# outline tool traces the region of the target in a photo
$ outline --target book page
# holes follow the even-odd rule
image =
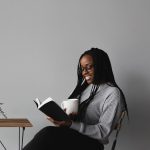
[[[42,107],[44,105],[50,101],[52,101],[54,100],[50,97],[49,97],[43,101],[39,106],[38,108]]]
[[[41,103],[39,99],[37,98],[33,101],[36,102],[38,109]]]

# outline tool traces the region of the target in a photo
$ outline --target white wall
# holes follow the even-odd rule
[[[102,0],[30,0],[1,0],[0,3],[0,102],[4,102],[3,108],[8,117],[27,117],[32,123],[34,127],[26,129],[24,141],[24,144],[31,140],[35,133],[45,126],[50,125],[45,116],[36,109],[33,99],[37,97],[44,99],[50,96],[59,103],[71,93],[76,83],[76,70],[78,59],[82,52],[92,47],[97,47],[103,49],[109,54],[112,64],[116,80],[125,93],[130,113],[130,123],[125,123],[120,134],[116,150],[135,150],[148,149],[149,146],[150,132],[149,128],[150,124],[149,118],[150,110],[148,109],[150,105],[149,96],[150,98],[150,71],[149,66],[150,62],[149,58],[150,54],[150,20],[149,16],[150,12],[150,1],[146,0]],[[0,138],[9,150],[16,150],[18,147],[18,129],[12,128],[0,128]],[[108,146],[106,150],[110,147]]]

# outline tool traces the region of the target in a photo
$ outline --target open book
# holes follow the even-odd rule
[[[48,97],[49,98],[45,99],[42,103],[37,97],[34,101],[38,109],[48,116],[54,119],[54,120],[61,121],[70,120],[69,116],[65,113],[65,111],[55,102],[54,102],[52,98]]]

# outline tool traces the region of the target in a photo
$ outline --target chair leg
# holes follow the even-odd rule
[[[0,139],[0,144],[2,145],[5,150],[7,150],[5,146],[4,145]]]

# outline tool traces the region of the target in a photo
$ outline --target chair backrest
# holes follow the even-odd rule
[[[126,111],[123,111],[121,114],[120,118],[115,128],[114,128],[116,132],[115,138],[113,142],[113,144],[111,150],[115,150],[115,147],[117,142],[117,138],[122,125],[122,122],[126,113]]]

